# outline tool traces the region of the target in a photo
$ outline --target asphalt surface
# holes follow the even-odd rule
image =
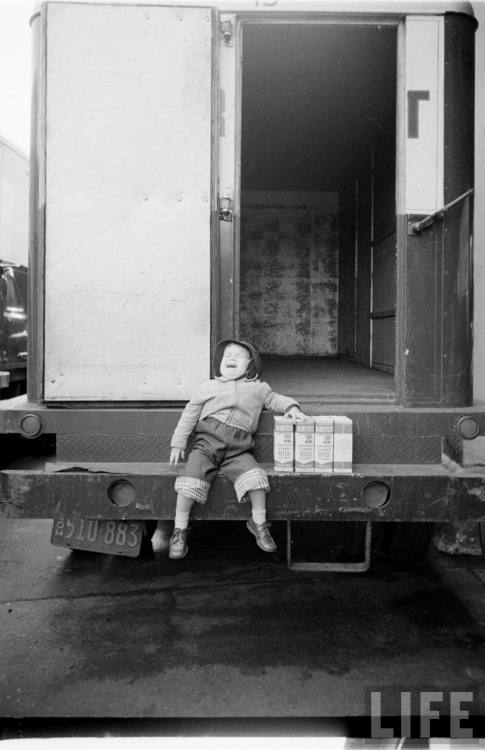
[[[461,690],[470,686],[483,692],[485,681],[485,559],[447,557],[432,549],[425,562],[412,565],[381,557],[367,573],[299,573],[288,570],[283,555],[264,555],[241,523],[199,523],[194,526],[189,556],[177,562],[145,552],[137,559],[71,551],[50,545],[51,521],[0,520],[0,717],[89,717],[176,718],[358,717],[367,713],[370,690]],[[281,544],[285,531],[276,526],[275,535]]]

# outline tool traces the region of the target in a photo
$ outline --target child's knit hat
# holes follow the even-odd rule
[[[225,347],[232,343],[237,344],[247,349],[251,356],[246,373],[246,378],[250,380],[258,378],[262,372],[262,364],[260,355],[252,344],[247,342],[234,339],[226,339],[218,342],[214,352],[213,363],[216,377],[221,377],[220,366]]]

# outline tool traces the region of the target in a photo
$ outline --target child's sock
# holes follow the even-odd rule
[[[188,527],[190,512],[176,511],[175,520],[175,525],[174,523],[175,528],[184,529]]]
[[[254,522],[258,525],[260,525],[266,522],[266,509],[254,509],[253,507],[252,512],[252,518]]]

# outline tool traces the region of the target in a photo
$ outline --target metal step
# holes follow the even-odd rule
[[[291,534],[292,521],[287,520],[287,562],[289,569],[300,572],[344,572],[348,573],[365,572],[370,568],[371,557],[372,527],[372,522],[367,522],[365,526],[364,555],[364,560],[357,562],[317,562],[313,561],[309,562],[302,561],[294,562],[292,559],[292,532]]]

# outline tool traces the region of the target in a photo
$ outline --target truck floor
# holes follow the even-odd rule
[[[361,365],[338,358],[312,357],[277,357],[263,356],[263,379],[268,381],[275,391],[291,395],[307,403],[318,402],[348,403],[371,402],[383,403],[394,402],[394,377],[389,373],[370,369]]]

